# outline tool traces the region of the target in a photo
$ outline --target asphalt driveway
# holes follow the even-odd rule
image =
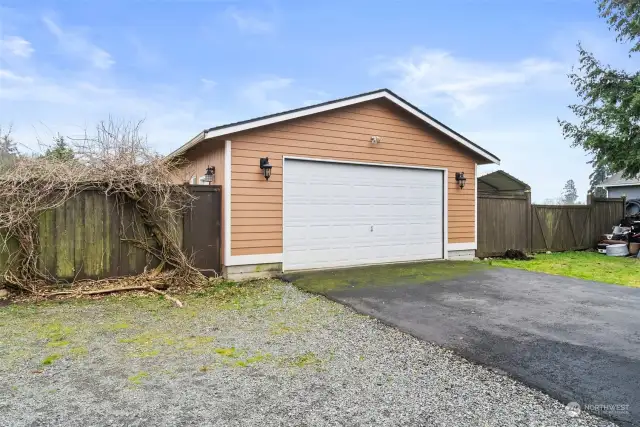
[[[513,269],[487,268],[469,263],[432,263],[410,266],[344,270],[333,272],[298,274],[287,278],[304,288],[320,293],[420,338],[452,349],[470,360],[495,368],[547,393],[564,403],[578,402],[582,408],[623,425],[640,425],[640,289],[631,288]]]

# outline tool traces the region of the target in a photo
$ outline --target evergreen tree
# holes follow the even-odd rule
[[[578,197],[577,189],[576,189],[574,181],[571,179],[566,182],[566,183],[563,189],[561,199],[562,204],[567,204],[571,205],[576,204]]]
[[[48,149],[45,154],[45,157],[54,159],[62,161],[68,161],[74,159],[74,152],[72,148],[67,144],[64,137],[59,135],[54,138],[55,143],[53,147]]]
[[[15,141],[11,134],[13,128],[9,127],[5,132],[0,126],[0,169],[11,165],[17,156],[18,154],[17,146]]]
[[[630,178],[640,174],[640,72],[635,70],[630,72],[613,68],[597,60],[594,55],[577,45],[580,57],[578,71],[569,75],[570,80],[580,100],[579,104],[569,105],[570,109],[579,120],[575,123],[559,121],[565,138],[572,140],[572,145],[581,147],[594,155],[594,167],[599,168],[607,168],[612,172],[622,172],[624,177]],[[617,33],[616,40],[620,42],[631,42],[630,55],[640,51],[640,0],[598,0],[599,15],[606,20],[611,30]]]
[[[611,175],[608,170],[608,167],[601,165],[595,167],[593,171],[589,176],[590,180],[590,190],[592,194],[596,197],[606,197],[607,193],[605,189],[599,186],[603,181]]]

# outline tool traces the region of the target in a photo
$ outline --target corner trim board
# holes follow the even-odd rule
[[[232,219],[231,214],[231,163],[231,140],[225,140],[225,156],[224,179],[224,226],[224,265],[230,265],[229,263],[232,258],[231,253],[231,223]]]
[[[448,215],[448,195],[449,191],[448,186],[448,180],[449,178],[448,169],[444,168],[443,171],[443,251],[442,258],[447,261],[448,257]]]
[[[474,241],[477,242],[478,240],[478,183],[478,165],[479,164],[475,163],[474,178],[475,176],[474,189]]]

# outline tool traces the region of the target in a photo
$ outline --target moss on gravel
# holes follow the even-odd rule
[[[194,370],[200,366],[214,367],[241,368],[263,363],[279,363],[295,356],[286,354],[274,356],[259,346],[238,348],[226,336],[230,333],[215,326],[219,321],[241,322],[245,326],[265,331],[263,336],[286,342],[288,334],[311,331],[323,322],[310,314],[318,310],[330,316],[340,313],[341,308],[332,307],[329,311],[314,298],[307,298],[296,306],[288,306],[282,282],[275,280],[262,280],[243,284],[225,281],[215,282],[203,289],[176,296],[187,305],[181,310],[154,296],[120,295],[94,300],[79,301],[75,300],[17,304],[0,308],[0,372],[10,372],[16,369],[36,369],[44,364],[48,366],[63,358],[70,363],[80,363],[106,350],[125,367],[132,363],[145,363],[167,358],[208,357],[210,362],[194,364]],[[223,341],[217,340],[220,333]]]
[[[362,287],[403,285],[410,284],[421,284],[452,279],[464,276],[490,268],[487,264],[468,261],[435,261],[419,263],[384,265],[342,269],[327,271],[317,271],[288,274],[283,277],[304,290],[320,294]]]

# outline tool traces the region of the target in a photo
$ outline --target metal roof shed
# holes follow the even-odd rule
[[[498,170],[479,177],[478,178],[478,192],[487,194],[506,194],[504,195],[524,194],[531,191],[530,186],[502,170]]]

